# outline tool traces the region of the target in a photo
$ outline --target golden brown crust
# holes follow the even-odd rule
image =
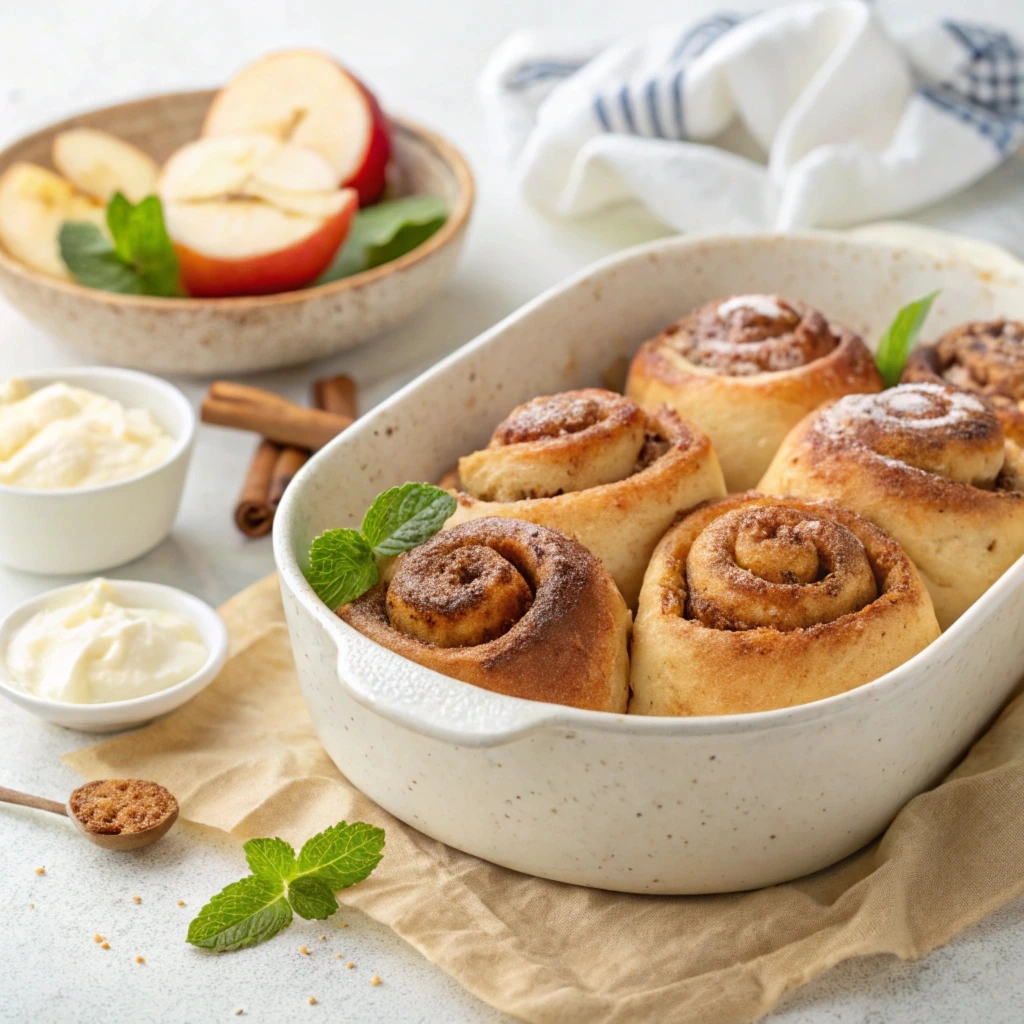
[[[657,541],[679,513],[725,493],[720,469],[708,438],[670,410],[643,411],[632,400],[598,389],[586,389],[533,400],[515,410],[498,429],[487,448],[461,459],[457,511],[449,522],[450,526],[487,516],[509,517],[548,526],[574,537],[598,557],[611,574],[629,605],[635,606],[645,568]],[[504,500],[486,500],[496,491],[504,496]]]
[[[769,710],[818,700],[857,687],[901,665],[940,634],[929,596],[909,559],[895,542],[867,520],[831,502],[781,498],[748,493],[704,506],[673,527],[659,544],[646,574],[634,631],[630,713],[665,715],[719,715]]]
[[[948,628],[1024,551],[1024,494],[1020,493],[1021,455],[1016,445],[1005,440],[997,417],[984,398],[943,384],[904,384],[878,395],[848,396],[808,416],[787,437],[758,487],[759,491],[834,498],[880,525],[905,548],[929,587],[941,627]]]
[[[804,415],[826,401],[846,394],[881,390],[882,382],[871,356],[861,339],[843,326],[829,323],[818,310],[772,296],[750,297],[775,303],[780,312],[773,318],[736,304],[744,297],[716,301],[703,306],[640,347],[631,365],[626,392],[648,409],[664,403],[708,433],[721,462],[727,486],[732,491],[748,489],[758,481],[788,430]],[[724,306],[728,312],[724,318],[717,313]]]
[[[415,662],[462,681],[511,696],[598,710],[624,712],[628,693],[628,640],[631,616],[613,582],[595,558],[578,543],[554,530],[510,519],[479,519],[442,532],[401,559],[389,583],[380,583],[356,601],[339,609],[338,616],[374,641]],[[402,629],[411,621],[415,623],[415,636]]]
[[[901,379],[902,383],[919,382],[944,383],[984,395],[994,406],[1007,435],[1018,444],[1024,444],[1024,322],[1008,320],[968,322],[946,333],[935,344],[919,346],[911,353]]]

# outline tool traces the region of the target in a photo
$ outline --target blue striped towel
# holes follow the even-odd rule
[[[524,32],[513,35],[492,57],[481,79],[481,92],[493,136],[530,200],[557,216],[582,215],[627,200],[638,200],[676,229],[840,227],[898,215],[946,197],[970,185],[1016,149],[1024,137],[1024,48],[999,28],[947,20],[900,39],[891,38],[873,6],[860,0],[817,0],[746,17],[730,12],[638,33],[603,49],[575,51]]]

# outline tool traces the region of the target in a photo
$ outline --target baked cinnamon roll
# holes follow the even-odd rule
[[[862,339],[844,327],[828,321],[822,313],[803,304],[768,295],[743,295],[707,303],[664,330],[659,336],[641,346],[631,365],[625,393],[648,409],[665,404],[708,434],[719,458],[729,492],[755,487],[786,433],[799,419],[826,401],[850,393],[881,391],[883,382]]]
[[[930,598],[909,558],[894,541],[867,520],[833,503],[763,496],[749,492],[700,508],[671,529],[658,546],[646,574],[633,633],[630,713],[654,715],[722,715],[777,709],[826,698],[867,683],[905,662],[940,635]]]
[[[1024,445],[1024,322],[1005,320],[966,323],[948,332],[933,345],[921,345],[911,352],[902,377],[903,383],[916,382],[946,383],[984,395],[994,406],[1007,436],[1019,445]]]
[[[341,618],[370,639],[421,665],[485,689],[517,697],[603,711],[625,712],[628,695],[630,613],[612,580],[598,561],[580,544],[555,530],[510,519],[486,518],[446,530],[399,558],[392,576],[337,612]]]
[[[901,544],[920,571],[930,591],[940,625],[946,629],[1024,552],[1024,459],[1020,448],[1006,437],[993,408],[982,397],[939,383],[902,384],[878,395],[847,396],[806,417],[787,437],[757,489],[763,492],[834,498],[875,522]]]
[[[680,512],[725,493],[721,472],[709,438],[670,410],[644,411],[634,401],[602,389],[584,389],[535,399],[514,409],[495,431],[486,448],[459,459],[458,472],[441,483],[457,492],[458,506],[449,526],[486,516],[511,517],[552,527],[577,539],[601,560],[631,607],[635,606],[645,567],[657,541]]]

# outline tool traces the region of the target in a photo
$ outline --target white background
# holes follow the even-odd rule
[[[490,155],[474,88],[489,51],[515,27],[544,27],[601,40],[650,22],[683,18],[720,7],[746,11],[774,5],[766,0],[707,3],[661,0],[432,0],[320,0],[123,0],[0,0],[0,144],[77,111],[146,94],[214,85],[259,54],[289,45],[330,49],[372,84],[386,107],[437,128],[464,149],[477,173],[479,199],[461,269],[445,293],[408,325],[329,362],[252,379],[302,401],[313,376],[349,371],[360,385],[364,408],[383,398],[419,370],[581,266],[615,249],[659,235],[659,227],[632,210],[569,226],[546,221],[514,196],[503,168]],[[302,922],[263,947],[214,958],[184,945],[186,923],[206,898],[245,872],[239,844],[184,824],[144,854],[116,857],[85,844],[63,820],[5,806],[0,812],[0,1021],[202,1021],[227,1019],[244,1007],[247,1019],[269,1021],[324,1015],[348,1021],[489,1022],[503,1020],[385,929],[345,909],[326,926]],[[785,1000],[771,1019],[778,1024],[881,1022],[1020,1022],[1024,1010],[1024,901],[1017,901],[917,965],[880,957],[847,963]],[[246,541],[232,527],[231,509],[253,448],[251,437],[202,426],[180,519],[172,537],[149,556],[111,575],[173,583],[215,604],[272,570],[269,539]],[[88,737],[45,725],[18,710],[0,707],[0,783],[61,799],[81,780],[59,762],[59,754],[87,743]],[[1015,159],[965,196],[919,216],[925,222],[969,232],[1024,252],[1024,164]],[[1001,22],[1024,37],[1022,0],[889,0],[878,5],[894,26],[946,15]],[[52,343],[0,300],[0,375],[76,362],[74,354]],[[0,571],[0,614],[30,595],[62,582]],[[92,943],[96,931],[110,937],[109,952]],[[196,401],[204,384],[179,381]],[[384,979],[379,989],[368,984],[374,972]],[[304,942],[314,954],[307,958],[296,952]]]

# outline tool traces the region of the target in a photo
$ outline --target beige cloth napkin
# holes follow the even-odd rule
[[[944,783],[909,803],[880,840],[832,868],[793,883],[746,894],[697,897],[632,896],[598,891],[528,877],[457,852],[399,822],[362,795],[341,775],[319,745],[300,695],[275,580],[272,576],[235,597],[222,610],[233,638],[231,657],[219,678],[193,701],[155,725],[66,756],[68,763],[89,777],[129,775],[157,780],[178,796],[184,817],[244,837],[279,835],[297,844],[340,818],[378,823],[387,833],[384,860],[370,880],[343,893],[343,900],[385,923],[469,989],[496,1007],[529,1022],[688,1022],[737,1024],[761,1017],[786,993],[848,957],[885,952],[916,959],[1024,891],[1024,696],[1016,700]]]

